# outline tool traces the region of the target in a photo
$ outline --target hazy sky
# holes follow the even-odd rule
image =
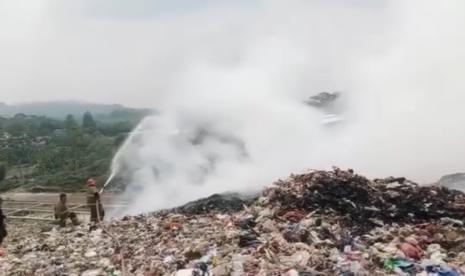
[[[377,19],[358,30],[366,34],[381,31],[385,23],[382,19],[387,11],[381,1],[338,1],[217,0],[76,0],[70,1],[48,0],[27,1],[23,0],[0,0],[0,102],[18,102],[42,100],[80,100],[119,103],[140,106],[152,106],[158,95],[166,93],[177,80],[177,76],[194,62],[201,61],[223,64],[232,64],[239,62],[245,49],[259,41],[276,37],[295,29],[297,39],[302,27],[320,30],[315,39],[321,42],[347,28],[357,33],[353,26],[360,26],[361,20]],[[315,14],[316,6],[335,6],[330,14]],[[352,22],[350,28],[339,20],[333,20],[341,15]],[[271,42],[267,45],[262,45],[263,49],[274,46]],[[311,14],[311,18],[305,19],[305,13]],[[327,45],[330,53],[334,45]],[[314,6],[309,6],[306,2],[312,2]],[[300,6],[309,10],[299,10]],[[357,19],[359,13],[364,16]]]
[[[221,41],[212,41],[205,38],[218,31],[221,25],[228,24],[230,35],[234,35],[244,27],[237,16],[231,21],[232,13],[247,17],[246,13],[251,12],[260,5],[258,1],[250,0],[246,1],[206,0],[201,1],[179,0],[78,0],[74,1],[40,0],[36,1],[0,0],[0,102],[11,102],[45,100],[64,100],[71,99],[102,102],[114,102],[132,105],[151,105],[146,101],[159,91],[166,89],[176,71],[183,67],[189,56],[201,57],[207,52],[205,44],[214,44],[212,48],[220,48]]]
[[[163,199],[171,199],[175,193],[182,200],[234,186],[266,185],[275,179],[306,168],[351,167],[370,176],[402,175],[424,182],[431,182],[445,174],[465,170],[465,119],[463,108],[465,101],[465,1],[461,0],[241,0],[69,0],[0,0],[0,101],[12,102],[44,100],[80,100],[152,107],[162,110],[161,121],[146,121],[140,126],[152,131],[141,138],[123,159],[135,165],[133,183],[143,183],[149,192],[145,194],[151,201],[162,185],[174,188],[158,195]],[[348,107],[343,116],[349,123],[335,134],[320,126],[320,114],[302,104],[303,100],[316,92],[341,90]],[[156,132],[161,126],[175,130],[193,130],[206,127],[223,137],[234,137],[243,142],[249,154],[249,162],[237,161],[229,149],[213,138],[203,149],[184,147],[190,134],[179,134],[178,140]],[[205,182],[204,189],[188,187],[192,172],[210,162],[210,154],[219,161],[217,169]],[[162,180],[154,172],[161,167],[167,168]],[[141,206],[151,209],[157,206]]]

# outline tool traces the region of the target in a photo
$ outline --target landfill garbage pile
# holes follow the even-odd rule
[[[287,180],[278,181],[275,186],[266,191],[265,196],[274,204],[279,203],[282,212],[288,209],[299,209],[307,211],[312,211],[316,210],[320,213],[334,212],[339,215],[343,216],[347,227],[357,228],[361,231],[369,230],[375,226],[387,223],[417,223],[439,219],[445,216],[455,219],[465,220],[465,195],[458,191],[440,187],[432,187],[422,186],[402,178],[396,178],[378,179],[371,181],[364,177],[356,174],[351,170],[344,171],[336,168],[332,171],[315,171],[305,174],[293,175]]]
[[[225,193],[223,194],[215,194],[209,197],[191,202],[188,203],[180,207],[170,210],[173,212],[177,212],[187,214],[204,214],[214,212],[227,212],[238,211],[242,209],[245,205],[249,205],[256,199],[252,197],[244,197],[239,194],[235,193]]]
[[[339,98],[340,94],[337,92],[329,93],[331,92],[322,92],[320,93],[310,97],[306,102],[308,105],[319,108],[326,107],[337,99]]]
[[[344,101],[339,100],[341,95],[339,92],[335,92],[331,93],[327,92],[322,92],[318,94],[313,96],[303,102],[307,105],[318,110],[324,114],[320,122],[322,125],[329,126],[339,125],[345,122],[344,116],[343,114],[345,109],[346,109]]]
[[[88,225],[74,226],[63,228],[25,224],[11,226],[4,254],[0,254],[0,275],[139,275],[143,276],[174,275],[234,275],[289,275],[465,275],[465,232],[463,219],[457,214],[463,194],[437,188],[422,188],[402,178],[371,181],[352,172],[336,170],[328,172],[316,171],[301,175],[295,175],[266,189],[261,197],[239,209],[217,210],[196,214],[171,211],[130,217],[104,223],[97,230],[90,232]],[[386,192],[400,192],[406,190],[401,196],[411,196],[410,189],[431,196],[424,204],[434,203],[440,209],[430,209],[433,215],[425,216],[419,202],[412,203],[412,216],[407,213],[407,219],[401,215],[404,206],[401,200],[391,201],[381,195],[384,188]],[[368,218],[362,213],[357,217],[350,206],[360,204],[360,210],[369,205],[372,199],[376,207],[393,214],[386,217],[370,209]],[[391,210],[393,202],[398,202],[399,213]],[[379,220],[373,225],[363,220]],[[356,199],[360,194],[364,194],[364,201]],[[359,228],[360,223],[370,226]]]

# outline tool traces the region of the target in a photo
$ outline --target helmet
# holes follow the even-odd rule
[[[87,184],[89,187],[96,186],[96,182],[93,178],[89,178],[86,183],[87,183]]]

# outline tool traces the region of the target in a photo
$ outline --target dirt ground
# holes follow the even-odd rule
[[[58,201],[59,195],[58,193],[19,193],[15,192],[11,193],[8,192],[0,194],[0,197],[5,201],[25,201],[30,202],[51,203],[55,203]],[[68,200],[68,204],[85,204],[86,200],[86,195],[83,193],[67,193]],[[121,196],[113,194],[105,193],[102,197],[103,204],[125,204],[125,201],[123,201]]]
[[[50,220],[54,218],[54,205],[58,202],[59,194],[55,193],[4,193],[0,195],[3,200],[2,210],[10,221],[16,220],[35,221],[42,219],[48,219]],[[83,193],[71,193],[66,195],[68,196],[68,206],[72,212],[75,212],[80,220],[84,222],[88,221],[89,217],[89,209],[86,205],[86,195]],[[102,203],[107,214],[112,213],[112,211],[120,208],[124,208],[126,202],[122,200],[122,196],[106,193],[102,197]]]

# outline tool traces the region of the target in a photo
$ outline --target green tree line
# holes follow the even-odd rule
[[[27,189],[41,189],[50,190],[57,189],[78,190],[82,188],[84,179],[90,176],[104,178],[107,173],[113,155],[122,142],[135,125],[134,122],[122,120],[104,123],[95,120],[91,113],[87,112],[82,116],[82,121],[77,121],[73,115],[68,115],[62,121],[41,116],[28,116],[20,113],[11,118],[0,118],[0,190],[6,190],[19,187]]]

